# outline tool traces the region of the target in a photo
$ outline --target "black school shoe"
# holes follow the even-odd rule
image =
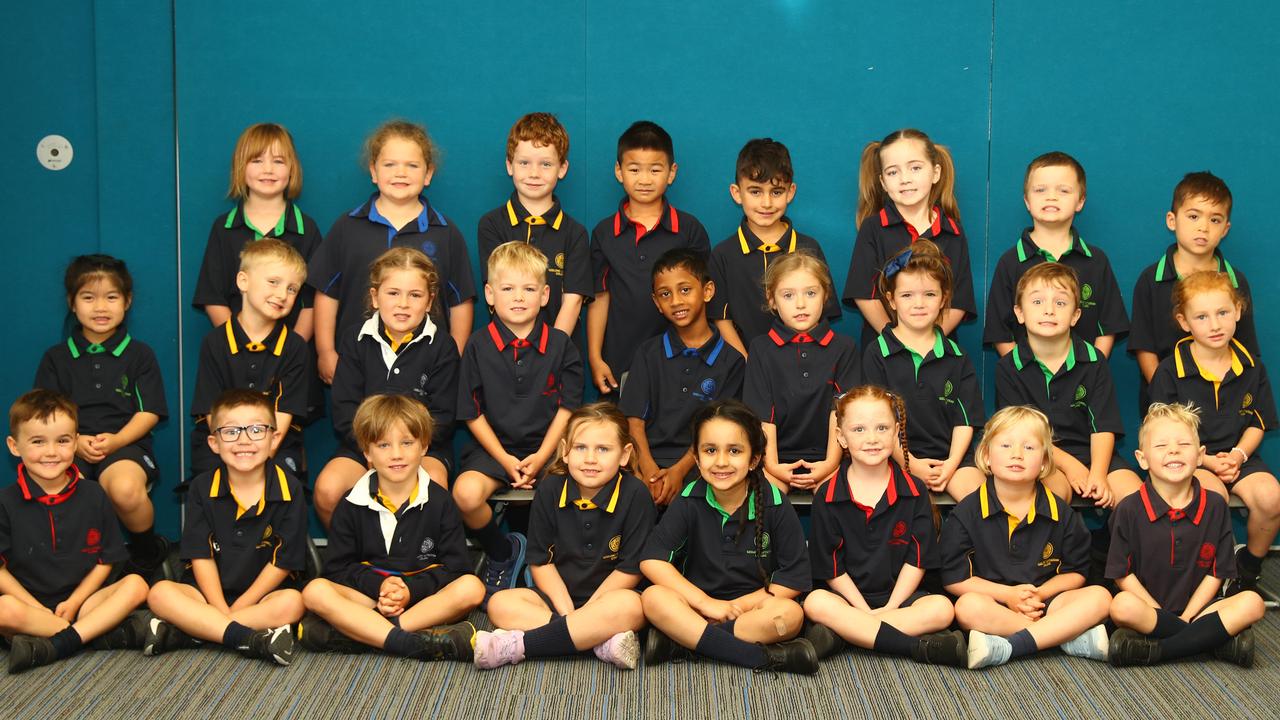
[[[1226,643],[1214,650],[1214,657],[1247,668],[1252,667],[1254,660],[1254,652],[1255,646],[1252,628],[1247,628]]]
[[[194,647],[198,644],[196,640],[173,624],[152,616],[148,620],[143,640],[141,645],[143,654],[147,656],[156,656],[169,651]]]
[[[140,609],[132,612],[116,627],[91,641],[90,647],[95,650],[141,649],[144,645],[144,641],[147,635],[150,622],[154,617],[148,610]]]
[[[760,668],[755,668],[756,672],[774,671],[810,675],[816,674],[819,666],[817,653],[812,643],[804,638],[796,638],[791,640],[768,645],[761,645],[768,658],[766,664]]]
[[[1160,662],[1160,647],[1158,641],[1129,628],[1119,628],[1110,636],[1108,660],[1111,665],[1115,667],[1153,665]]]
[[[967,667],[968,647],[965,634],[959,631],[945,631],[920,636],[916,647],[912,654],[912,659],[919,663],[963,668]]]
[[[671,638],[654,626],[649,626],[646,636],[644,650],[644,661],[646,665],[656,665],[671,661],[685,661],[693,658],[692,652],[675,642]]]
[[[1261,570],[1261,561],[1251,556],[1246,546],[1242,546],[1235,552],[1235,565],[1237,572],[1237,577],[1226,581],[1223,592],[1224,597],[1229,597],[1246,590],[1258,592]]]
[[[150,586],[162,579],[167,579],[165,565],[169,555],[171,547],[169,540],[162,535],[156,534],[156,548],[153,556],[134,556],[132,546],[130,546],[130,557],[123,567],[123,574],[139,574]]]
[[[817,623],[806,622],[803,637],[812,644],[819,660],[827,658],[844,650],[847,646],[847,642],[837,633],[827,626]]]
[[[296,626],[296,641],[304,648],[310,652],[322,653],[327,652],[349,654],[361,654],[371,651],[370,647],[343,634],[317,614],[308,611]]]
[[[236,648],[242,656],[270,661],[282,666],[290,666],[295,650],[295,638],[289,626],[285,625],[272,629],[256,631],[251,634],[246,645]]]
[[[455,660],[469,662],[473,662],[476,628],[469,622],[465,621],[455,624],[434,627],[413,633],[425,642],[420,649],[414,651],[408,657],[421,660]]]
[[[52,641],[48,638],[25,635],[14,635],[10,640],[11,645],[8,657],[8,672],[13,675],[37,667],[50,664],[57,659],[56,653]]]

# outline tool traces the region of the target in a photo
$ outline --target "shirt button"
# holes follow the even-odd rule
[[[807,358],[807,352],[801,352],[800,355],[801,358]]]
[[[517,360],[516,363],[517,366],[523,366],[524,362],[523,360]]]
[[[96,370],[101,368],[101,365],[99,363],[95,363],[93,367]]]
[[[248,388],[253,389],[257,386],[255,382],[249,382],[248,384]]]
[[[592,523],[588,522],[587,522],[585,523],[584,524],[584,528],[588,530],[592,529]]]
[[[593,544],[591,543],[587,543],[584,547],[588,550],[594,549],[593,548]]]
[[[1050,400],[1052,401],[1056,401],[1057,399],[1057,395],[1055,394],[1051,394],[1050,396]]]
[[[810,374],[808,371],[806,371],[802,373],[802,377],[807,378],[811,375]]]
[[[917,385],[918,389],[924,389],[925,386],[923,382],[918,382]]]
[[[645,261],[647,259],[645,255],[641,254],[643,255],[638,256],[641,261]]]
[[[523,377],[517,377],[516,380],[517,383],[522,383],[524,379]]]
[[[687,374],[691,374],[691,369],[687,368],[684,369],[684,374],[689,375]]]
[[[97,389],[101,389],[102,385],[99,383],[95,383],[95,388]]]
[[[394,374],[398,374],[400,373],[400,369],[398,368],[394,368],[393,371]]]

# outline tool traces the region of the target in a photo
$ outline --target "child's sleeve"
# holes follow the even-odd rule
[[[1256,367],[1259,374],[1259,380],[1256,393],[1253,402],[1249,426],[1259,428],[1265,431],[1269,431],[1275,428],[1277,423],[1277,413],[1274,398],[1265,366],[1259,362]]]
[[[847,573],[843,553],[844,540],[839,534],[832,507],[818,496],[816,492],[811,509],[811,524],[810,539],[808,544],[812,579],[827,581]],[[838,476],[827,482],[838,482],[842,479]]]
[[[359,538],[358,520],[352,505],[344,499],[338,503],[332,516],[328,536],[327,554],[322,575],[331,581],[354,589],[376,601],[384,576],[376,573],[371,566],[362,563],[363,553]]]
[[[565,335],[563,347],[560,372],[558,378],[560,401],[560,407],[570,410],[575,410],[582,404],[585,382],[585,374],[582,360],[575,344]],[[563,334],[560,330],[552,330],[554,332]]]
[[[594,293],[608,292],[610,268],[609,262],[601,244],[606,240],[602,236],[607,232],[604,228],[606,222],[602,222],[591,235],[590,250],[594,287]]]
[[[208,415],[212,405],[220,393],[232,386],[225,365],[220,359],[214,347],[217,340],[215,333],[225,333],[223,326],[218,326],[206,335],[202,344],[197,367],[196,380],[190,414],[197,417]]]
[[[790,503],[784,500],[782,505],[776,507],[776,511],[766,514],[774,517],[768,543],[775,554],[777,565],[768,581],[803,593],[812,589],[812,575],[803,528],[793,507]]]
[[[8,559],[12,551],[12,535],[11,522],[7,507],[0,503],[0,568],[5,568],[8,564]]]
[[[208,476],[202,475],[188,485],[183,526],[179,550],[179,556],[181,560],[209,559],[213,558],[213,530],[209,520],[207,503],[209,488],[205,480]]]
[[[1128,351],[1132,353],[1140,351],[1155,352],[1155,320],[1152,300],[1154,276],[1152,270],[1148,267],[1139,277],[1135,284],[1132,296],[1132,321],[1128,338]]]
[[[320,244],[308,264],[307,282],[318,291],[336,299],[341,297],[343,280],[342,273],[343,266],[342,249],[345,241],[343,228],[346,215],[342,215],[334,222],[328,234]]]
[[[594,298],[591,253],[588,237],[585,228],[575,222],[566,240],[565,247],[565,259],[563,273],[563,292],[582,295],[587,302]]]
[[[1133,555],[1133,543],[1137,536],[1134,530],[1135,520],[1139,519],[1132,503],[1126,498],[1113,512],[1111,534],[1105,569],[1105,577],[1114,580],[1120,579],[1134,572],[1132,559]]]
[[[856,344],[850,339],[842,348],[837,358],[833,371],[833,385],[831,395],[833,397],[848,391],[857,385],[860,380],[860,364]],[[827,410],[832,410],[834,406],[829,404]]]
[[[860,382],[864,384],[873,384],[890,389],[885,366],[885,360],[877,342],[871,343],[864,348],[861,366],[861,375]]]
[[[1095,261],[1101,265],[1102,275],[1100,279],[1101,288],[1094,288],[1093,298],[1099,302],[1098,321],[1099,325],[1097,329],[1098,335],[1120,335],[1128,332],[1130,328],[1129,319],[1125,309],[1123,296],[1109,260],[1103,252],[1095,248],[1093,252],[1095,256]]]
[[[449,266],[448,276],[441,278],[440,292],[442,293],[445,307],[450,308],[476,298],[476,293],[468,249],[461,233],[455,225],[451,223],[447,227],[446,243]]]
[[[657,400],[654,385],[651,381],[653,354],[648,351],[654,347],[646,341],[640,347],[633,361],[617,406],[624,416],[638,418],[647,422],[662,409],[657,406]]]
[[[968,529],[962,519],[955,514],[961,510],[958,505],[943,525],[939,544],[941,549],[941,581],[944,586],[964,581],[976,575],[974,564],[975,547]]]
[[[428,370],[428,380],[425,388],[426,394],[425,404],[434,422],[434,429],[430,447],[442,448],[447,446],[451,438],[457,407],[457,392],[460,361],[455,341],[448,333],[437,331],[433,344],[440,343],[436,355],[436,366]]]
[[[951,307],[963,310],[967,317],[975,317],[977,312],[975,293],[969,255],[968,241],[962,231],[956,240],[957,246],[951,268],[953,276],[953,286]]]
[[[1016,323],[1013,307],[1014,284],[1010,256],[1006,254],[998,262],[989,288],[986,306],[983,335],[983,343],[993,346],[997,343],[1014,342],[1014,327]]]
[[[159,363],[150,347],[140,344],[136,351],[137,357],[134,366],[134,386],[133,390],[137,406],[139,412],[153,413],[163,420],[168,416],[167,405]]]
[[[878,222],[878,215],[872,214],[865,219],[858,230],[851,257],[843,295],[844,304],[850,307],[856,307],[856,300],[874,298],[874,287],[876,279],[884,263],[875,226]]]
[[[314,220],[303,213],[303,230],[296,242],[296,248],[305,261],[309,263],[323,239]],[[303,286],[299,291],[297,301],[303,309],[314,307],[315,288],[309,283]]]
[[[985,407],[981,393],[981,384],[971,361],[967,355],[962,355],[961,359],[959,373],[952,383],[951,403],[946,403],[950,422],[953,427],[968,426],[981,429],[985,422]]]
[[[1262,350],[1259,345],[1254,316],[1254,303],[1248,282],[1240,271],[1236,270],[1239,294],[1245,299],[1245,306],[1236,328],[1235,337],[1252,353],[1258,357],[1262,356]]]
[[[711,252],[708,262],[708,271],[715,288],[715,293],[707,304],[706,315],[709,321],[713,323],[718,320],[732,319],[728,301],[730,280],[728,271],[726,266],[725,253],[720,250],[722,246],[718,246]]]
[[[358,350],[358,342],[353,332],[339,333],[338,344],[338,359],[331,386],[331,417],[334,430],[345,444],[353,448],[357,446],[353,431],[354,415],[360,403],[365,398],[365,371],[362,355]],[[450,397],[455,398],[451,390]]]
[[[67,395],[70,390],[70,383],[60,376],[57,364],[54,359],[54,354],[60,351],[62,345],[46,350],[39,362],[33,383],[33,388],[52,390]]]
[[[554,562],[556,538],[556,528],[555,507],[560,493],[566,483],[571,482],[568,477],[552,476],[544,479],[536,485],[534,496],[529,513],[526,558],[527,565],[545,565]]]
[[[310,384],[307,370],[309,366],[309,345],[290,330],[286,342],[278,383],[278,394],[275,401],[277,411],[292,414],[300,419],[308,413]],[[282,431],[289,430],[283,427]]]
[[[305,571],[306,565],[306,544],[308,540],[307,517],[307,509],[301,484],[294,477],[286,475],[284,479],[289,490],[290,500],[284,503],[286,507],[280,525],[274,529],[276,546],[273,552],[271,564],[280,569],[293,572]],[[268,478],[268,482],[280,482],[279,475]],[[268,463],[268,472],[274,468]]]
[[[1076,573],[1088,576],[1092,543],[1090,535],[1080,514],[1072,509],[1065,503],[1059,503],[1060,510],[1067,516],[1063,519],[1067,523],[1063,538],[1062,559],[1059,568],[1059,574]]]
[[[720,396],[722,398],[732,398],[737,399],[741,398],[744,384],[746,368],[746,361],[736,349],[726,343],[721,353],[728,353],[730,365],[725,379],[725,383]]]
[[[101,531],[101,550],[98,560],[99,564],[115,565],[129,559],[130,555],[122,536],[119,519],[111,502],[104,490],[97,494],[97,517]]]
[[[1211,503],[1207,513],[1210,521],[1209,526],[1214,530],[1205,534],[1207,538],[1216,540],[1215,557],[1210,573],[1216,578],[1225,580],[1238,577],[1238,571],[1235,559],[1235,541],[1229,507],[1226,501],[1210,490],[1206,495],[1206,502]]]
[[[774,403],[772,383],[768,370],[765,366],[764,355],[768,350],[763,343],[769,341],[768,336],[762,336],[751,342],[745,373],[742,400],[762,421],[772,423],[774,419]]]
[[[503,231],[499,225],[502,221],[498,215],[490,213],[481,217],[478,223],[476,235],[481,284],[487,283],[488,259],[494,250],[504,242]]]
[[[639,480],[634,480],[636,490],[630,494],[630,501],[624,517],[622,541],[616,570],[636,575],[640,574],[639,564],[644,552],[647,541],[654,527],[656,519],[656,509],[652,499],[647,490],[641,486]]]
[[[1179,397],[1175,375],[1171,365],[1174,360],[1170,357],[1160,362],[1152,376],[1148,389],[1149,403],[1174,403],[1179,401]],[[1139,415],[1145,416],[1147,408],[1139,408]]]
[[[478,346],[480,341],[474,335],[464,350],[460,362],[458,380],[456,410],[456,419],[460,421],[472,420],[484,415],[484,391],[482,387],[478,356]]]
[[[1039,408],[1041,404],[1031,395],[1017,377],[1017,371],[1012,361],[1012,352],[997,360],[996,376],[995,380],[996,390],[996,398],[995,407],[998,409],[1012,405],[1028,405]]]
[[[692,511],[689,499],[681,495],[677,495],[651,532],[645,544],[641,560],[659,560],[675,564],[691,533]]]
[[[469,565],[460,512],[446,491],[433,486],[429,492],[440,492],[441,498],[432,501],[442,503],[439,522],[440,535],[437,546],[439,553],[439,564],[412,575],[407,575],[402,578],[409,589],[412,601],[417,602],[426,597],[433,594],[469,572]],[[377,596],[377,587],[374,588],[373,598]]]
[[[940,566],[941,558],[938,546],[933,507],[929,497],[927,488],[922,488],[922,494],[915,498],[911,541],[906,558],[907,563],[922,569],[936,569]]]
[[[1094,367],[1092,387],[1088,388],[1085,400],[1086,406],[1085,411],[1091,424],[1093,433],[1108,432],[1114,433],[1118,437],[1124,435],[1125,431],[1121,417],[1108,362],[1100,353],[1097,362],[1091,363]]]
[[[689,233],[689,248],[701,254],[703,258],[707,258],[711,251],[709,236],[701,222],[689,215],[685,215],[685,219],[691,223],[692,227]]]
[[[201,309],[208,305],[230,306],[232,297],[238,294],[232,291],[238,268],[229,268],[224,260],[224,254],[219,232],[225,224],[225,215],[215,218],[208,237],[197,279],[192,301],[193,306]]]

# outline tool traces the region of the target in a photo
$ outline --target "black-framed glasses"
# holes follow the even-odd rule
[[[263,424],[254,424],[245,426],[224,426],[213,429],[224,442],[234,442],[238,440],[242,432],[247,433],[248,438],[253,441],[260,441],[267,437],[269,433],[275,429],[274,426]]]

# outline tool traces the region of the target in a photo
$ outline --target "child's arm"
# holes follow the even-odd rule
[[[520,468],[521,460],[507,452],[494,432],[483,413],[477,417],[466,421],[467,426],[476,442],[501,465],[515,484],[523,482],[523,474]]]
[[[317,355],[317,370],[320,377],[325,383],[331,383],[338,361],[338,355],[336,351],[336,326],[338,310],[338,300],[318,290],[315,295],[313,314],[314,338]]]
[[[587,327],[588,357],[592,381],[603,395],[617,389],[618,383],[611,370],[602,357],[602,351],[608,317],[610,294],[606,291],[598,291],[587,312]]]
[[[530,570],[535,586],[544,593],[552,603],[552,610],[561,615],[567,615],[573,611],[575,607],[566,585],[554,564],[549,563],[542,565],[531,565]]]
[[[1214,601],[1222,585],[1222,580],[1211,575],[1206,575],[1193,593],[1180,617],[1187,622],[1194,620],[1207,606]]]
[[[946,312],[940,319],[939,325],[945,335],[949,336],[953,334],[960,323],[965,319],[966,311],[954,308],[949,308]]]
[[[714,322],[716,328],[727,343],[740,352],[745,360],[748,355],[747,348],[731,319],[716,319]]]
[[[871,326],[875,333],[882,333],[884,328],[889,323],[889,318],[880,301],[876,299],[856,298],[855,302],[857,309],[863,317],[866,324]],[[964,311],[959,311],[962,319]],[[943,324],[945,330],[945,320]]]
[[[677,593],[696,611],[705,618],[718,622],[735,619],[746,610],[732,602],[713,599],[684,577],[670,562],[654,559],[641,561],[641,571],[653,584],[665,587]]]
[[[547,431],[539,448],[536,452],[522,459],[519,464],[519,469],[523,476],[523,480],[514,484],[514,487],[531,487],[538,479],[540,472],[555,452],[568,424],[571,411],[564,407],[560,407],[557,412]]]
[[[28,606],[40,608],[45,608],[12,574],[5,565],[0,565],[0,596],[11,596]]]
[[[99,564],[94,567],[81,581],[67,599],[57,605],[54,614],[70,623],[75,622],[81,607],[86,600],[103,586],[111,571],[112,566],[108,564]]]
[[[843,455],[843,450],[837,438],[836,416],[833,411],[829,416],[829,425],[827,451],[824,459],[817,463],[804,463],[809,469],[809,473],[805,479],[796,483],[795,487],[803,489],[812,489],[838,471]]]
[[[1000,356],[1006,355],[1015,348],[1016,344],[1012,342],[998,342],[993,344],[994,348]]]
[[[1152,608],[1160,608],[1161,606],[1138,579],[1135,574],[1129,574],[1116,580],[1116,585],[1119,590],[1129,592],[1137,596]],[[1205,579],[1211,579],[1209,576]]]
[[[646,433],[646,424],[643,418],[637,417],[627,417],[628,429],[632,439],[632,443],[636,458],[636,464],[639,478],[650,485],[650,492],[656,503],[657,499],[656,488],[651,485],[659,469],[656,462],[652,456]]]
[[[867,602],[847,572],[827,581],[830,588],[834,590],[855,608],[870,613],[872,609]]]
[[[230,307],[223,305],[206,305],[204,309],[211,322],[213,327],[217,327],[226,323],[231,317],[231,312]]]
[[[1080,588],[1085,585],[1086,579],[1082,574],[1070,572],[1056,575],[1044,583],[1036,587],[1036,594],[1046,605],[1051,599],[1064,592]]]
[[[615,590],[626,589],[633,590],[639,585],[640,579],[640,575],[622,571],[623,570],[614,570],[605,579],[588,600],[588,603],[607,593]]]
[[[197,558],[190,561],[197,587],[210,605],[217,609],[224,614],[230,615],[231,610],[226,601],[220,579],[220,574],[214,559],[210,558]]]
[[[908,562],[902,565],[889,599],[881,610],[891,610],[899,608],[917,589],[924,576],[925,570]]]
[[[785,464],[780,464],[777,447],[777,426],[769,422],[762,422],[762,428],[766,438],[766,448],[763,463],[765,471],[771,476],[789,485],[794,483],[792,472],[799,465],[801,461]]]
[[[1084,495],[1087,490],[1090,478],[1089,471],[1083,464],[1072,455],[1054,445],[1052,451],[1055,467],[1063,473],[1073,490],[1080,495]]]
[[[1114,346],[1115,338],[1115,334],[1108,334],[1096,337],[1092,344],[1105,357],[1109,357]]]
[[[1231,484],[1240,479],[1240,468],[1244,461],[1256,451],[1263,438],[1264,432],[1260,427],[1254,426],[1246,429],[1235,446],[1228,451],[1220,452],[1213,456],[1206,454],[1202,462],[1203,466],[1215,473],[1224,484]]]
[[[448,309],[449,334],[453,339],[460,353],[464,347],[471,333],[474,319],[474,299],[468,299]]]
[[[655,503],[663,505],[669,504],[681,487],[685,479],[695,466],[696,462],[693,452],[689,448],[671,467],[659,469],[651,488],[651,493],[656,489],[659,494],[654,499]]]
[[[973,426],[963,425],[958,425],[953,428],[948,456],[941,466],[934,482],[925,481],[931,492],[943,492],[962,461],[972,441],[974,430]]]
[[[1149,384],[1159,364],[1159,360],[1156,354],[1149,351],[1139,350],[1134,352],[1136,361],[1143,379]]]
[[[1101,507],[1111,507],[1114,503],[1113,493],[1107,479],[1110,463],[1114,452],[1115,440],[1114,434],[1110,432],[1095,432],[1090,435],[1090,462],[1087,487],[1082,496],[1096,499],[1095,505]]]
[[[147,436],[160,420],[159,414],[144,411],[135,413],[126,424],[117,433],[101,433],[96,436],[95,448],[104,457]]]
[[[289,572],[271,564],[266,564],[250,586],[236,600],[229,608],[232,612],[258,604],[267,594],[277,589],[282,582],[288,577]]]
[[[584,303],[584,295],[566,292],[561,295],[561,306],[553,325],[557,329],[572,337],[580,317],[582,307]]]
[[[312,307],[305,307],[300,310],[295,326],[291,329],[306,341],[310,341],[314,333],[314,311]]]

